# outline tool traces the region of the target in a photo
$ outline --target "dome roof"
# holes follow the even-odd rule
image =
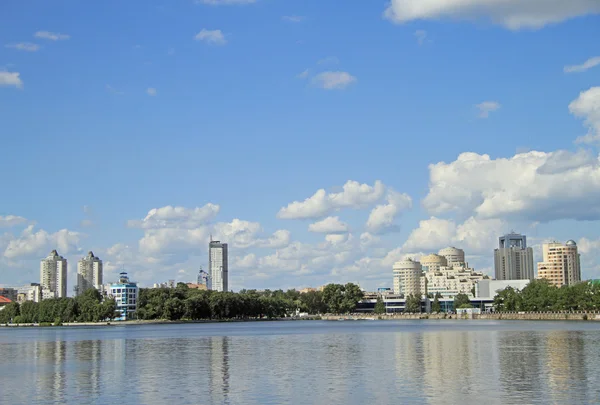
[[[445,257],[437,254],[429,254],[429,255],[421,257],[420,261],[421,261],[422,264],[431,265],[431,264],[446,265],[447,261]]]
[[[576,242],[573,240],[569,240],[566,242],[566,246],[576,246]]]

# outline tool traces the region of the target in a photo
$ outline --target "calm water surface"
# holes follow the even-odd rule
[[[600,323],[571,322],[447,321],[283,322],[128,326],[88,328],[0,328],[0,404],[346,404],[585,404],[600,403]]]

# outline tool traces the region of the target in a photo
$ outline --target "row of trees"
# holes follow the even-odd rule
[[[556,311],[596,311],[600,310],[600,284],[584,282],[569,286],[557,287],[542,279],[543,280],[532,280],[522,291],[509,287],[497,293],[494,300],[494,306],[497,311],[524,311],[533,312]]]
[[[238,293],[228,292],[220,292],[190,289],[184,283],[180,283],[173,289],[141,289],[138,300],[137,319],[154,320],[158,319],[173,320],[187,319],[191,320],[212,319],[278,318],[287,316],[299,311],[311,314],[334,313],[345,313],[352,312],[364,295],[357,285],[350,283],[345,285],[335,284],[329,284],[321,291],[313,291],[302,294],[295,290],[289,290],[285,292],[281,290],[271,291],[242,290]]]
[[[20,304],[15,302],[8,304],[0,313],[0,323],[53,323],[57,324],[65,322],[95,322],[114,319],[116,316],[116,302],[112,299],[103,299],[100,293],[95,289],[89,289],[80,296],[73,298],[46,299],[38,303],[29,301]]]

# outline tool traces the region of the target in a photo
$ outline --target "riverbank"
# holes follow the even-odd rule
[[[538,320],[547,321],[558,320],[562,321],[566,320],[581,321],[600,321],[600,313],[596,312],[504,312],[500,313],[462,314],[448,314],[444,313],[430,314],[425,313],[417,314],[406,314],[400,313],[376,315],[371,313],[367,314],[345,315],[325,315],[320,318],[327,321],[352,320],[422,320],[426,319],[433,320],[463,320],[467,319],[472,320],[524,320],[531,321]]]

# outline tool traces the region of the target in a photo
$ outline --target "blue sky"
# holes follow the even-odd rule
[[[107,280],[123,266],[145,285],[174,278],[184,281],[194,280],[199,265],[206,265],[206,243],[210,233],[230,244],[232,288],[282,288],[318,285],[331,281],[355,281],[368,288],[391,284],[391,263],[405,256],[435,251],[449,244],[465,249],[474,268],[490,272],[497,235],[513,229],[527,234],[535,245],[554,238],[580,241],[586,277],[600,276],[598,231],[600,108],[600,6],[584,0],[546,2],[395,0],[390,3],[259,0],[213,1],[78,2],[79,1],[5,1],[0,8],[0,178],[4,192],[0,199],[0,285],[39,281],[39,259],[55,248],[69,259],[72,286],[77,259],[91,249],[105,261]],[[302,206],[286,219],[277,214],[291,202],[304,202],[322,188],[327,196]],[[347,227],[329,221],[308,231],[310,224],[334,216]]]

